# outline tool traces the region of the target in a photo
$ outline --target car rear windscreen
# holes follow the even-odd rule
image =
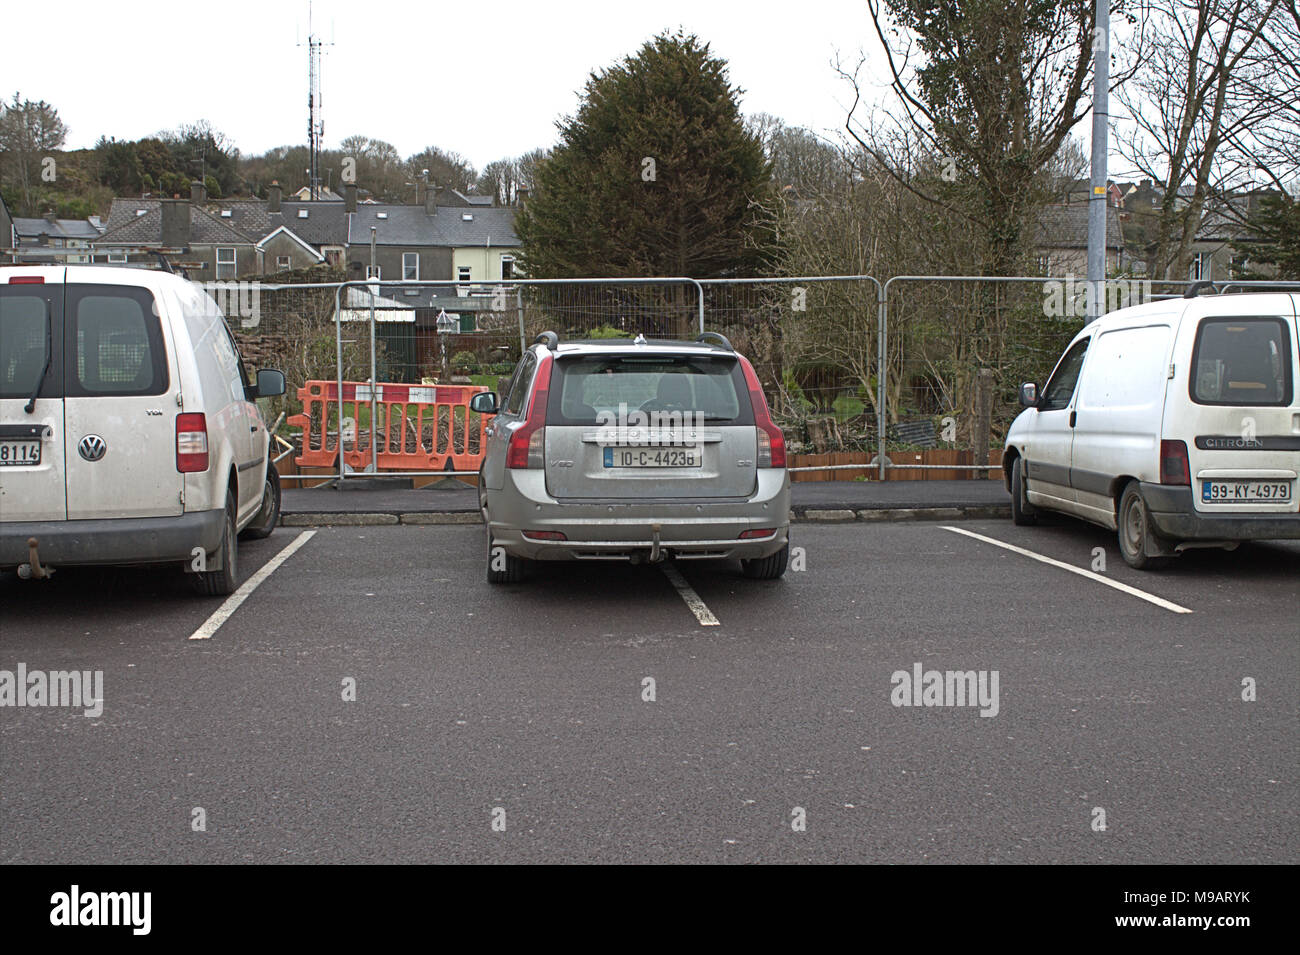
[[[1199,327],[1193,356],[1192,399],[1200,404],[1246,406],[1284,406],[1290,404],[1292,392],[1291,368],[1294,354],[1286,320],[1277,317],[1207,318]]]
[[[553,376],[547,423],[574,425],[615,424],[637,412],[669,416],[691,414],[702,422],[720,426],[753,424],[753,416],[740,365],[733,357],[709,356],[591,355],[558,359]],[[656,427],[655,418],[644,423]],[[664,417],[665,425],[673,419]]]

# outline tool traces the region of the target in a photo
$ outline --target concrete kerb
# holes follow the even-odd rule
[[[980,505],[976,506],[852,509],[798,508],[790,512],[791,523],[825,524],[830,523],[866,523],[915,521],[1003,519],[1010,516],[1010,505]],[[408,525],[474,525],[482,523],[480,515],[472,511],[455,512],[332,512],[296,513],[281,515],[281,526],[294,527]]]

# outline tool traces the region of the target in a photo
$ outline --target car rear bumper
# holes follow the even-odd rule
[[[1141,490],[1149,512],[1151,522],[1159,534],[1174,540],[1257,540],[1300,539],[1300,512],[1240,512],[1208,513],[1195,510],[1191,487],[1141,483]]]
[[[213,555],[220,553],[225,511],[217,510],[192,512],[173,517],[21,522],[0,522],[0,569],[12,569],[29,561],[28,539],[37,539],[40,563],[52,566],[191,562],[195,548],[203,548],[206,554]]]
[[[756,494],[748,499],[713,502],[702,498],[648,501],[557,501],[546,492],[542,470],[508,472],[502,489],[489,492],[487,522],[494,543],[514,556],[537,560],[643,560],[669,555],[681,558],[758,559],[779,551],[788,541],[790,495],[787,471],[760,471]],[[564,533],[564,541],[540,541],[527,538],[524,532]],[[741,533],[766,529],[771,532],[757,539],[739,540]]]

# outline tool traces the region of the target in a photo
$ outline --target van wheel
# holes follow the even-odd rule
[[[223,560],[221,569],[191,574],[193,585],[198,593],[208,596],[227,596],[235,591],[237,584],[236,538],[236,503],[233,491],[227,490],[222,539],[220,544]]]
[[[1012,502],[1011,507],[1013,523],[1020,526],[1031,526],[1038,524],[1038,513],[1036,508],[1027,501],[1025,481],[1023,474],[1024,466],[1023,458],[1018,458],[1012,470],[1011,489]]]
[[[1147,507],[1140,491],[1138,482],[1129,482],[1122,495],[1119,508],[1117,536],[1121,554],[1128,565],[1138,570],[1153,570],[1167,563],[1168,558],[1147,556],[1147,543],[1159,540],[1150,523]]]
[[[789,555],[789,544],[788,540],[780,550],[764,558],[752,559],[741,559],[742,571],[745,577],[752,579],[770,580],[779,579],[785,572],[787,568]]]
[[[281,485],[277,470],[268,462],[261,507],[253,520],[240,535],[241,539],[264,539],[272,534],[279,522],[281,504]]]
[[[486,533],[487,547],[486,563],[487,567],[487,579],[489,583],[496,584],[519,583],[524,579],[527,564],[526,560],[510,554],[500,545],[494,547],[490,530]]]

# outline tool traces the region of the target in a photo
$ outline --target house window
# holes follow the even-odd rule
[[[1203,252],[1198,252],[1194,254],[1189,271],[1189,279],[1195,281],[1210,280],[1212,271],[1210,254]]]
[[[366,267],[366,280],[373,279],[377,280],[381,279],[381,266],[375,265]]]
[[[402,256],[403,281],[419,281],[419,257],[418,253],[410,252],[405,252]]]
[[[458,282],[467,283],[471,281],[471,267],[467,266],[462,266],[458,268]]]
[[[309,209],[299,209],[297,212],[297,217],[301,219],[307,219],[309,216]]]
[[[1041,255],[1036,258],[1037,268],[1040,274],[1046,276],[1051,274],[1051,259],[1050,255]]]
[[[501,258],[501,278],[508,281],[514,277],[513,256],[503,255]]]
[[[286,271],[291,269],[291,257],[288,255],[278,255],[276,258],[276,266],[278,271]]]
[[[107,262],[111,264],[125,264],[128,260],[128,256],[124,253],[108,253],[107,258]]]
[[[216,280],[235,278],[236,273],[236,251],[233,247],[227,248],[217,247],[216,252]]]

